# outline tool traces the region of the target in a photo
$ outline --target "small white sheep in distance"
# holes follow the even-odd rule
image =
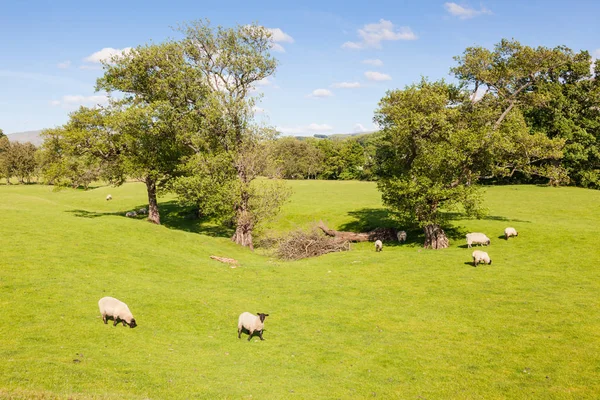
[[[472,254],[473,259],[473,263],[475,267],[480,263],[483,262],[484,264],[488,264],[491,265],[492,261],[489,256],[488,253],[480,250],[475,250]]]
[[[375,248],[376,252],[378,252],[382,251],[382,249],[383,245],[381,240],[376,240],[375,243]]]
[[[111,194],[109,194],[106,196],[106,200],[108,201],[112,200],[112,198]]]
[[[250,341],[254,333],[257,332],[259,333],[260,340],[264,340],[262,335],[264,327],[264,319],[270,314],[259,313],[258,312],[256,316],[248,312],[243,312],[245,313],[240,314],[238,321],[238,338],[241,338],[241,334],[244,329],[248,331],[249,334],[248,341]]]
[[[130,211],[125,214],[126,217],[128,217],[132,218],[137,216],[137,213],[134,211]]]
[[[472,248],[472,244],[482,244],[487,246],[490,245],[491,241],[485,234],[476,232],[477,233],[470,233],[466,235],[466,237],[468,248]]]
[[[141,215],[145,215],[147,214],[147,210],[146,208],[142,208],[138,210],[137,213],[137,214]]]
[[[135,319],[132,314],[127,305],[118,299],[111,297],[104,297],[99,300],[98,304],[103,321],[106,325],[108,319],[114,320],[113,326],[116,326],[120,322],[122,322],[123,326],[129,325],[131,329],[137,326]]]
[[[518,236],[518,233],[515,228],[511,227],[508,227],[504,229],[505,238],[507,241],[509,237],[514,236]]]
[[[404,243],[405,242],[407,238],[407,234],[406,231],[399,231],[398,233],[397,231],[397,236],[398,240],[400,243]]]

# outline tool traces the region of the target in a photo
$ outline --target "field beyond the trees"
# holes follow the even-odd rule
[[[437,251],[421,249],[422,238],[410,231],[407,245],[384,244],[383,252],[376,254],[372,243],[353,244],[352,251],[292,262],[277,261],[260,249],[253,253],[231,242],[225,229],[187,220],[170,197],[161,199],[162,227],[123,215],[147,203],[144,185],[130,182],[121,187],[100,187],[87,191],[65,189],[57,192],[45,185],[0,185],[0,398],[17,399],[294,399],[400,398],[406,399],[598,399],[600,384],[600,191],[568,187],[498,186],[484,189],[489,216],[481,220],[465,219],[458,213],[451,214],[450,248]],[[350,181],[289,181],[295,194],[267,230],[281,233],[323,220],[333,229],[361,231],[389,223],[374,183]],[[97,303],[102,296],[115,296],[128,304],[137,321],[137,329],[102,324]],[[473,266],[464,238],[465,232],[483,232],[490,236],[492,265]],[[268,313],[263,340],[237,337],[237,317],[243,311]],[[209,259],[211,254],[240,260],[238,269]],[[501,237],[506,226],[515,226],[520,235],[507,241]],[[114,200],[104,200],[109,192]]]

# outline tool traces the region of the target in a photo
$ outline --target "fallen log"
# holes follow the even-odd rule
[[[379,240],[386,241],[392,241],[397,240],[396,235],[396,230],[392,228],[377,228],[374,230],[367,232],[359,233],[343,231],[338,231],[327,228],[323,221],[320,221],[318,226],[326,235],[350,242],[362,242]]]

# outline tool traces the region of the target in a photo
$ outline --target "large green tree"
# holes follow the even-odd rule
[[[481,197],[476,185],[481,176],[497,176],[512,174],[516,169],[533,174],[556,174],[553,167],[547,167],[546,162],[561,158],[563,141],[559,140],[553,141],[541,134],[530,134],[521,114],[517,112],[508,113],[496,129],[492,125],[502,111],[492,99],[485,99],[475,104],[470,101],[469,94],[458,87],[442,82],[430,82],[423,80],[402,90],[389,91],[381,101],[375,115],[375,120],[382,130],[377,152],[378,187],[382,192],[384,203],[399,213],[403,222],[416,223],[425,231],[425,246],[436,249],[448,247],[448,239],[443,229],[444,215],[441,211],[461,205],[469,215],[481,216]]]
[[[265,159],[262,143],[271,138],[270,129],[263,129],[255,124],[253,108],[257,99],[254,90],[259,81],[266,79],[274,73],[277,63],[269,51],[272,46],[271,34],[267,29],[258,25],[247,25],[230,28],[219,27],[213,28],[208,21],[196,21],[181,27],[180,31],[186,35],[183,44],[186,57],[193,69],[202,76],[202,81],[209,91],[201,120],[195,129],[186,130],[183,139],[196,153],[188,159],[184,169],[186,173],[184,177],[178,179],[174,187],[184,202],[191,198],[202,202],[198,205],[202,213],[208,210],[218,212],[224,208],[214,206],[226,200],[232,208],[235,231],[232,240],[241,245],[253,248],[253,232],[260,217],[267,215],[257,204],[269,204],[274,212],[285,198],[284,191],[272,190],[256,190],[253,182],[260,172]],[[215,176],[221,181],[221,187],[214,188]]]

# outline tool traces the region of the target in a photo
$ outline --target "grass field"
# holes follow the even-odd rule
[[[595,399],[600,397],[600,192],[581,189],[526,186],[509,186],[486,188],[487,219],[477,220],[452,219],[457,232],[482,231],[493,239],[488,251],[494,264],[474,268],[463,239],[452,240],[451,248],[439,251],[423,250],[417,237],[405,245],[387,245],[377,254],[370,243],[352,245],[352,251],[293,262],[277,261],[259,251],[252,253],[231,243],[223,230],[183,219],[169,197],[162,200],[163,227],[121,216],[126,211],[145,205],[144,188],[139,184],[127,184],[119,188],[101,187],[88,191],[66,190],[55,192],[45,185],[0,186],[0,399],[191,399],[346,399],[350,398],[455,399]],[[295,195],[269,230],[286,231],[323,219],[331,228],[361,230],[387,218],[374,184],[361,182],[290,181]],[[102,324],[97,305],[98,299],[109,294],[128,303],[139,325],[134,329]],[[270,313],[265,322],[264,341],[236,339],[237,316],[244,311]],[[208,258],[213,254],[240,259],[241,267],[233,269]],[[507,225],[517,228],[520,237],[506,241],[499,238]],[[109,192],[115,200],[104,201]]]

